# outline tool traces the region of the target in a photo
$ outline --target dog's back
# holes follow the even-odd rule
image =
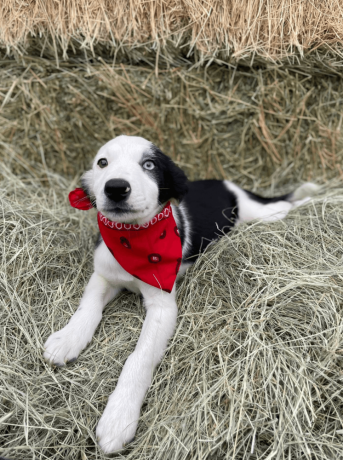
[[[241,188],[229,181],[211,180],[202,180],[189,183],[189,189],[180,206],[175,209],[182,241],[187,243],[183,251],[183,259],[192,262],[205,250],[208,245],[240,223],[259,219],[265,221],[272,221],[284,218],[291,209],[300,205],[307,201],[309,196],[315,193],[318,187],[311,183],[306,183],[291,193],[276,197],[268,198],[263,197]]]

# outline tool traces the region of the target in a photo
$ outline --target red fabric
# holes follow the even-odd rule
[[[148,223],[141,225],[137,225],[118,223],[109,220],[99,212],[98,215],[98,223],[101,235],[105,243],[112,254],[121,266],[130,274],[146,283],[170,293],[174,285],[182,260],[182,247],[178,229],[172,213],[170,203],[168,203],[163,210]]]
[[[99,212],[98,221],[100,232],[105,243],[112,254],[118,262],[127,272],[146,283],[170,293],[174,285],[182,260],[182,251],[181,240],[169,201],[164,209],[149,222],[142,225],[136,225],[117,223],[109,220]],[[82,188],[77,188],[69,193],[69,200],[72,207],[82,210],[89,210],[94,206]]]
[[[82,188],[76,188],[76,189],[70,192],[69,195],[69,200],[72,207],[82,210],[88,210],[92,208],[93,206],[90,200],[87,195]]]

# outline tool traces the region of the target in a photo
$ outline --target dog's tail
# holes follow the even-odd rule
[[[317,193],[320,187],[316,184],[309,182],[307,182],[302,185],[295,190],[295,191],[287,195],[286,201],[292,203],[292,208],[294,208],[302,205],[309,201],[313,195],[314,196]]]
[[[306,198],[310,198],[311,197],[317,193],[320,187],[316,184],[309,182],[307,182],[302,185],[295,190],[294,192],[290,193],[287,197],[287,201],[294,203],[302,200]]]
[[[316,194],[320,187],[320,186],[310,182],[307,182],[302,185],[292,192],[284,195],[266,198],[246,190],[245,191],[251,199],[265,205],[276,202],[285,201],[290,203],[295,207],[300,205],[310,200],[311,197]],[[233,187],[238,187],[230,183],[230,190]]]

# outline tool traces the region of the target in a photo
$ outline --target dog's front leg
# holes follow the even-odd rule
[[[154,369],[161,359],[175,328],[177,315],[177,307],[175,297],[175,287],[170,295],[153,287],[146,285],[141,289],[146,309],[146,316],[138,342],[134,351],[127,359],[118,380],[116,388],[109,398],[108,403],[97,427],[97,437],[99,444],[105,453],[110,453],[121,449],[134,438],[137,426],[141,407],[146,393],[151,383]]]
[[[74,361],[91,340],[96,329],[102,317],[102,312],[105,305],[121,290],[110,285],[106,279],[94,272],[87,285],[79,307],[72,317],[67,325],[62,329],[50,335],[44,346],[45,347],[44,358],[51,363],[62,367],[66,362],[70,362]]]

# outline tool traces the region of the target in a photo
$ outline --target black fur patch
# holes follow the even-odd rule
[[[280,201],[287,201],[288,199],[291,195],[291,193],[286,194],[281,196],[269,198],[262,197],[251,192],[247,190],[244,190],[248,195],[251,199],[259,203],[264,204],[274,203]]]
[[[184,199],[184,204],[186,208],[190,223],[191,233],[191,247],[187,254],[187,258],[190,262],[195,261],[199,254],[202,253],[211,242],[216,240],[225,233],[228,233],[234,225],[239,215],[238,202],[235,194],[227,189],[223,181],[215,180],[205,180],[201,181],[189,182],[189,190]],[[264,205],[270,203],[287,200],[291,194],[270,198],[265,198],[248,191],[245,191],[251,199]],[[181,218],[179,228],[181,236],[184,234],[184,223]]]
[[[191,232],[191,248],[187,255],[187,259],[191,262],[195,260],[201,252],[203,252],[210,243],[229,231],[234,225],[237,218],[237,200],[235,195],[225,187],[223,181],[215,180],[203,180],[189,183],[189,191],[184,200],[190,222]],[[183,234],[183,225],[180,225],[180,233]]]
[[[160,150],[160,149],[153,145],[151,148],[153,155],[153,160],[156,166],[152,173],[156,179],[159,190],[159,202],[162,204],[173,198],[180,202],[186,194],[188,190],[188,181],[186,175],[179,167],[175,165],[173,161]]]
[[[95,245],[95,249],[97,249],[99,245],[100,245],[103,240],[100,232],[99,232]]]

